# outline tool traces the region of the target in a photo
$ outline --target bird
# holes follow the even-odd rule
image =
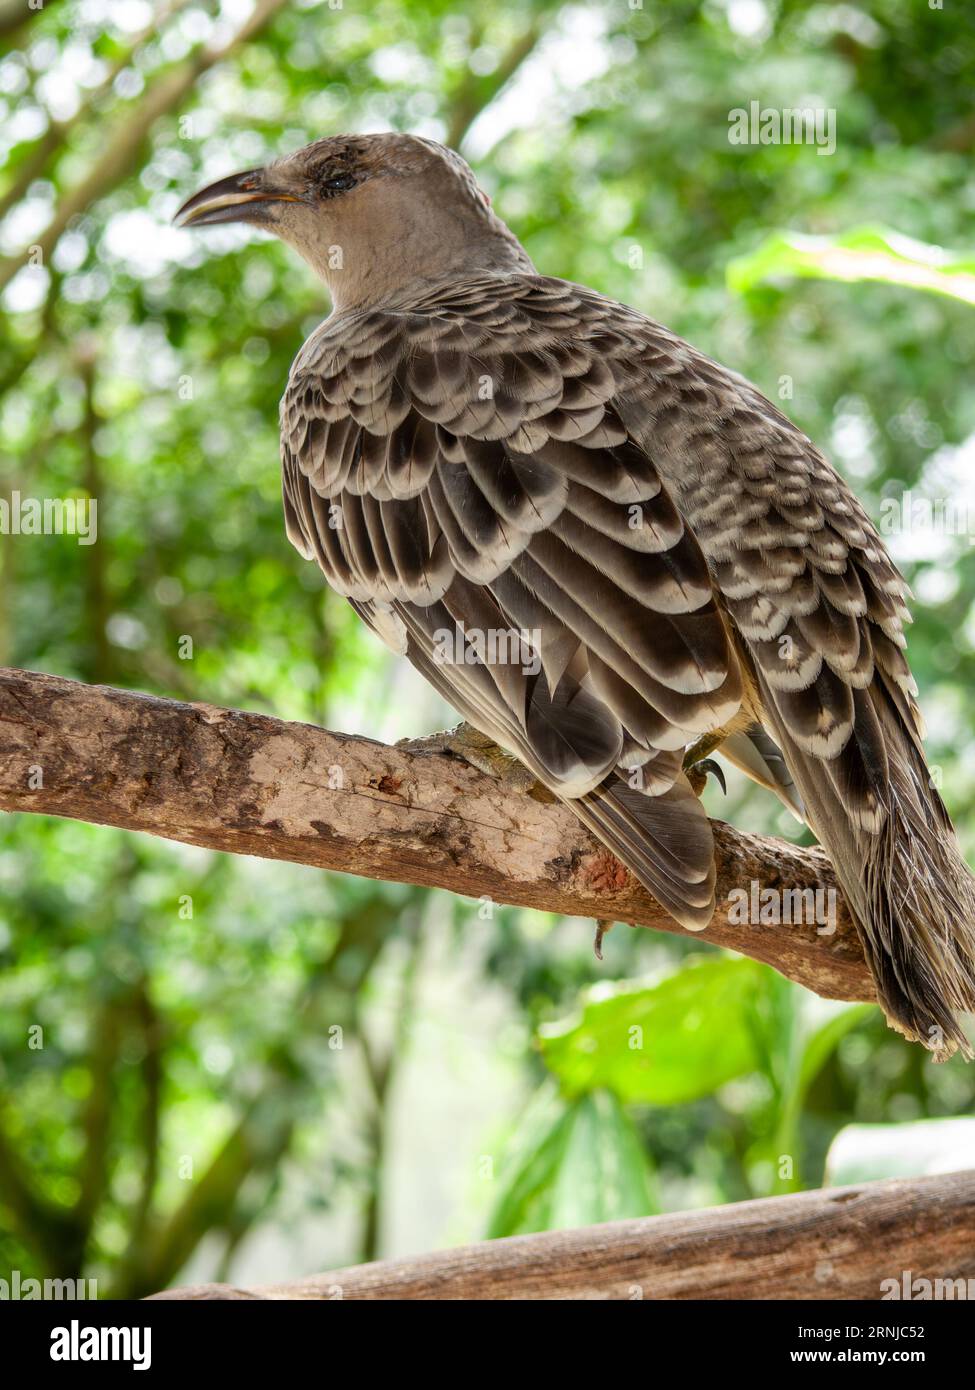
[[[773,793],[810,827],[831,858],[889,1024],[939,1058],[973,1052],[958,1014],[975,1009],[975,884],[925,760],[918,690],[904,654],[909,591],[860,501],[811,440],[754,386],[639,311],[581,285],[540,273],[458,152],[418,135],[390,133],[335,135],[201,189],[178,209],[177,226],[244,223],[278,236],[326,283],[332,310],[297,352],[280,407],[283,507],[288,538],[381,639],[410,662],[479,734],[515,758],[595,835],[686,930],[705,930],[716,908],[715,841],[700,796],[715,751]]]

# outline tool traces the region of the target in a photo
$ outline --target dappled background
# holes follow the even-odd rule
[[[973,34],[957,6],[906,0],[851,6],[794,0],[611,0],[602,4],[248,0],[49,0],[41,11],[0,3],[0,308],[0,497],[96,497],[99,540],[0,535],[0,663],[397,738],[454,723],[452,713],[373,640],[286,542],[280,506],[276,408],[294,353],[328,308],[323,289],[282,245],[248,230],[174,231],[171,214],[201,184],[338,131],[408,129],[460,147],[542,271],[583,281],[644,310],[754,381],[828,451],[880,522],[917,595],[910,650],[930,728],[929,754],[971,861],[975,858],[975,562],[966,526],[904,521],[903,496],[951,503],[975,532]],[[197,850],[97,827],[24,816],[0,820],[0,1274],[97,1276],[102,1293],[140,1294],[181,1279],[257,1282],[495,1235],[731,1201],[855,1178],[965,1165],[975,1070],[957,1059],[939,1068],[887,1030],[873,1007],[825,1004],[762,967],[696,943],[617,925],[595,960],[591,923]],[[836,147],[730,144],[728,112],[751,104],[835,109]],[[747,829],[798,833],[774,801],[729,773],[727,797],[710,787],[709,809]]]

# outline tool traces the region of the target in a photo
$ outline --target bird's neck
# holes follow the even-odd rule
[[[436,281],[474,277],[486,274],[533,274],[532,262],[510,229],[482,202],[397,201],[387,188],[382,205],[369,210],[369,221],[360,237],[355,226],[348,227],[341,246],[318,247],[313,255],[301,250],[328,285],[335,312],[345,313],[408,300],[412,288]]]
[[[421,259],[409,256],[409,246],[403,247],[394,242],[387,247],[376,247],[372,255],[346,265],[340,270],[332,268],[325,274],[335,313],[347,313],[399,302],[408,302],[432,283],[470,278],[487,274],[531,274],[534,270],[533,264],[518,243],[495,238],[458,245],[441,245]]]

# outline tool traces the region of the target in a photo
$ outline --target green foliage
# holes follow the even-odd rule
[[[564,1105],[548,1085],[537,1094],[519,1126],[517,1150],[506,1156],[505,1172],[510,1171],[488,1225],[487,1235],[491,1238],[542,1230],[579,1227],[599,1222],[652,1214],[658,1209],[654,1196],[649,1162],[638,1135],[615,1095],[597,1088]]]
[[[756,1068],[760,1061],[749,1002],[763,988],[764,968],[748,960],[706,957],[686,962],[681,971],[646,989],[624,984],[609,994],[597,987],[596,997],[584,1003],[580,1018],[565,1025],[542,1028],[541,1044],[544,1061],[572,1097],[605,1086],[622,1101],[661,1105],[676,1104],[709,1095],[725,1083]],[[715,1048],[715,1037],[721,1038],[721,1048]]]
[[[542,1229],[553,1223],[551,1205],[563,1190],[566,1173],[574,1183],[576,1165],[596,1172],[601,1164],[625,1172],[633,1138],[623,1106],[675,1107],[719,1095],[740,1078],[766,1079],[765,1101],[749,1105],[751,1132],[742,1163],[754,1196],[800,1188],[801,1119],[808,1092],[847,1034],[872,1014],[867,1005],[811,1005],[807,995],[747,959],[707,956],[685,961],[682,969],[647,987],[632,983],[595,987],[582,1001],[579,1013],[561,1023],[542,1026],[538,1039],[544,1061],[559,1089],[544,1082],[520,1127],[504,1163],[511,1175],[489,1225],[492,1235]],[[599,1153],[576,1152],[578,1122],[588,1103],[609,1111],[609,1118],[590,1136]]]
[[[975,38],[958,5],[933,12],[924,0],[832,7],[780,0],[744,7],[694,0],[577,6],[537,0],[281,4],[248,43],[233,42],[238,9],[192,0],[172,6],[46,4],[0,38],[0,495],[97,498],[99,541],[0,535],[0,663],[272,713],[387,738],[427,732],[452,717],[387,657],[286,542],[281,515],[276,408],[295,351],[328,308],[321,289],[280,244],[233,228],[195,235],[169,227],[175,207],[200,184],[342,129],[407,128],[458,144],[542,271],[586,282],[655,316],[762,387],[847,471],[871,514],[907,490],[965,500],[975,422],[971,304],[910,287],[970,273],[971,197],[970,84]],[[233,859],[93,827],[24,816],[0,824],[0,1273],[97,1275],[104,1292],[142,1294],[183,1277],[263,1281],[482,1235],[720,1202],[819,1181],[831,1139],[847,1124],[893,1125],[972,1110],[975,1068],[932,1066],[865,1009],[823,1008],[765,970],[678,939],[615,928],[596,963],[587,924],[508,910],[483,921],[474,903],[285,865]],[[975,851],[975,567],[966,535],[891,537],[919,601],[909,652],[931,728],[928,751],[970,857]],[[837,149],[728,143],[728,112],[751,102],[788,107],[799,101],[837,109]],[[770,800],[732,775],[726,802],[708,791],[710,810],[748,829],[794,833]],[[826,268],[868,254],[887,277],[822,279]],[[633,1022],[644,1028],[642,1051],[627,1046]],[[526,1099],[547,1082],[536,1121]]]
[[[788,232],[775,233],[747,255],[736,258],[727,267],[728,287],[742,293],[768,281],[786,282],[793,277],[821,278],[847,282],[872,281],[927,290],[975,304],[975,258],[952,255],[940,247],[920,243],[888,229],[861,227],[834,237],[814,237]]]

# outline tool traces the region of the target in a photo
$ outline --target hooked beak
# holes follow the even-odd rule
[[[255,205],[303,201],[296,195],[264,185],[264,170],[256,169],[232,175],[214,183],[195,194],[183,204],[173,219],[174,225],[181,227],[207,225],[237,221],[263,221],[263,216]]]

